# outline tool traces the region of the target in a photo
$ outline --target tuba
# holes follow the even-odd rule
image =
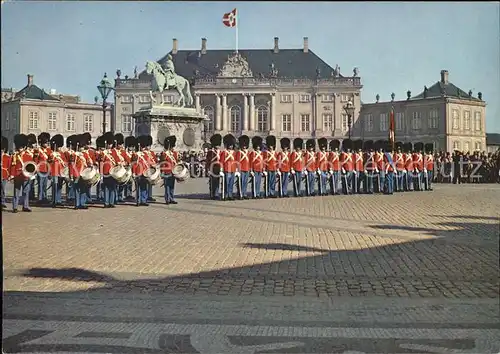
[[[38,167],[36,163],[29,161],[31,162],[24,163],[21,158],[22,169],[22,173],[24,177],[29,179],[30,180],[34,180],[36,177],[38,171]]]

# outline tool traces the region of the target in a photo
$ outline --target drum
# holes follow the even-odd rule
[[[161,172],[159,168],[153,167],[148,168],[143,174],[143,178],[144,176],[148,181],[150,184],[155,185],[160,181],[161,177],[160,172]]]
[[[88,184],[88,185],[92,186],[98,183],[100,179],[100,174],[96,168],[92,167],[87,167],[80,173],[80,177],[84,183]]]
[[[70,181],[70,171],[68,166],[66,166],[62,169],[61,174],[61,176],[64,180],[69,181]]]
[[[132,175],[131,171],[120,165],[113,167],[110,171],[110,176],[114,179],[115,179],[118,184],[123,184],[127,183],[130,179]]]
[[[172,173],[175,179],[180,182],[184,182],[186,180],[190,177],[189,170],[185,165],[181,163],[182,164],[178,164],[173,168]]]

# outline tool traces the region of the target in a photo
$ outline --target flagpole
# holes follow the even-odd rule
[[[236,47],[236,53],[238,53],[238,29],[239,25],[238,12],[236,9],[236,17],[235,15],[236,19],[235,33],[236,37],[235,39]]]

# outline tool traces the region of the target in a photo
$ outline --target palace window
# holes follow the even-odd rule
[[[53,131],[57,130],[57,113],[55,112],[49,112],[48,115],[48,122],[47,120],[48,126],[48,130]]]
[[[470,150],[470,144],[469,142],[465,142],[464,145],[464,152],[469,152]]]
[[[412,121],[412,128],[413,130],[417,130],[421,129],[421,112],[413,112]]]
[[[329,132],[333,131],[334,127],[333,126],[333,115],[331,114],[323,114],[323,119],[324,131]]]
[[[303,103],[307,103],[310,102],[310,95],[308,94],[301,94],[299,100],[299,102]]]
[[[482,129],[481,116],[481,112],[475,112],[474,117],[474,126],[476,131],[481,131]]]
[[[122,114],[122,132],[132,132],[132,116],[128,114]]]
[[[292,121],[291,114],[283,114],[282,117],[282,131],[285,132],[291,132],[292,125]]]
[[[364,121],[364,125],[365,131],[369,132],[373,131],[373,115],[371,114],[366,114],[365,117]]]
[[[470,119],[471,119],[470,115],[470,111],[464,111],[464,130],[470,130]]]
[[[482,147],[482,146],[481,142],[475,142],[475,150],[481,151]]]
[[[75,131],[75,115],[72,113],[68,113],[66,116],[66,130],[69,131]]]
[[[268,130],[268,107],[264,106],[259,106],[257,109],[257,130],[260,132],[264,132]]]
[[[456,130],[460,129],[460,126],[459,111],[455,109],[453,110],[452,111],[452,128]]]
[[[11,112],[6,112],[5,119],[4,129],[6,130],[10,130],[10,122]]]
[[[349,121],[348,116],[347,114],[343,114],[341,115],[342,127],[342,132],[344,133],[348,132],[350,127],[349,126]]]
[[[123,103],[127,103],[132,102],[132,96],[130,95],[123,95],[121,98],[121,102]]]
[[[310,115],[308,114],[302,114],[301,117],[301,131],[306,132],[310,131]]]
[[[94,119],[92,114],[84,114],[84,132],[93,132],[93,121]]]
[[[232,106],[230,109],[231,129],[232,132],[237,132],[240,130],[241,114],[241,110],[239,106]]]
[[[400,112],[399,112],[395,114],[395,130],[398,131],[402,131],[403,129],[404,113]]]
[[[36,111],[30,111],[29,114],[29,129],[31,130],[38,129],[39,125],[39,113]]]
[[[388,114],[386,113],[381,113],[380,116],[380,120],[379,124],[380,126],[380,131],[383,132],[387,131],[388,129]]]
[[[430,129],[434,129],[438,128],[438,126],[439,114],[437,109],[433,109],[429,112],[428,123],[428,128]]]
[[[341,94],[341,102],[347,102],[351,100],[352,99],[352,95],[350,94]]]
[[[460,145],[459,141],[454,141],[453,144],[453,150],[460,150]]]
[[[209,120],[204,122],[206,131],[210,132],[214,131],[214,108],[211,106],[206,106],[204,109],[204,113],[207,117]]]
[[[322,102],[333,102],[334,97],[333,94],[323,94],[322,97]]]
[[[292,95],[290,94],[282,94],[281,97],[281,103],[291,103],[292,101]]]
[[[139,103],[147,103],[151,102],[151,99],[149,95],[140,95],[139,98]]]

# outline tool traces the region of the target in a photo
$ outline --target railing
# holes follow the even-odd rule
[[[115,79],[115,88],[151,88],[152,84],[151,85],[151,80],[143,79]]]

